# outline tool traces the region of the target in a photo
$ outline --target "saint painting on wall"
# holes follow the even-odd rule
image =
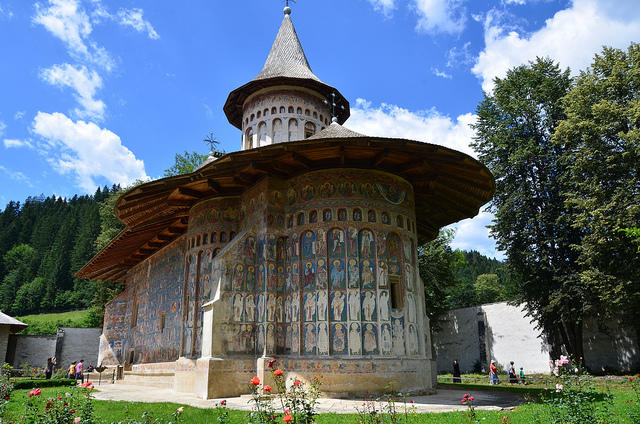
[[[339,289],[344,289],[345,287],[346,271],[345,273],[344,260],[336,259],[331,262],[330,279],[330,286],[332,290]]]
[[[345,241],[344,232],[339,229],[332,229],[328,235],[328,253],[330,257],[344,257],[345,253]]]
[[[361,280],[363,289],[376,289],[375,278],[375,266],[373,262],[369,260],[365,260],[362,262],[361,273]]]
[[[360,279],[358,263],[357,259],[348,259],[348,282],[349,288],[359,288],[360,284],[359,283]]]
[[[314,243],[316,239],[315,233],[311,231],[308,231],[304,233],[302,240],[302,258],[311,258],[315,256],[314,247]]]
[[[363,339],[363,353],[366,355],[373,355],[378,354],[378,343],[377,328],[375,324],[367,323],[363,325],[362,337]]]
[[[347,354],[347,337],[346,330],[347,328],[345,324],[337,323],[332,325],[332,353],[336,355]]]
[[[316,289],[327,289],[327,277],[328,277],[326,261],[324,259],[320,259],[317,261],[316,284]]]
[[[346,296],[344,291],[336,291],[331,293],[331,321],[346,321]]]
[[[315,265],[314,261],[307,261],[304,263],[303,274],[303,289],[306,291],[311,290],[315,290],[316,286],[316,272]]]

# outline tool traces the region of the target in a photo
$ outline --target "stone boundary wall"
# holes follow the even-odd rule
[[[536,329],[536,322],[526,316],[522,308],[501,302],[450,311],[440,323],[439,331],[434,331],[433,340],[437,358],[437,368],[439,373],[451,373],[453,360],[458,359],[462,373],[470,372],[478,367],[486,371],[491,360],[495,360],[504,370],[508,369],[509,361],[515,361],[516,370],[523,366],[525,373],[549,373],[550,348],[540,331]],[[640,353],[638,349],[638,336],[631,330],[623,328],[618,321],[613,321],[600,328],[593,320],[585,323],[584,334],[584,344],[585,364],[593,372],[626,372],[640,369]]]
[[[86,366],[92,363],[97,366],[99,339],[102,328],[77,328],[59,327],[57,335],[10,335],[8,345],[6,361],[10,363],[14,368],[19,368],[27,362],[30,366],[42,368],[46,365],[47,358],[56,356],[58,367],[68,367],[71,362],[84,359]]]

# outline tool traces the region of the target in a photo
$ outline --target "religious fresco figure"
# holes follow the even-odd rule
[[[316,250],[316,254],[321,255],[326,255],[326,233],[325,229],[321,228],[317,230],[317,238],[315,250]]]
[[[316,210],[312,210],[309,215],[309,222],[310,224],[317,223],[318,219],[318,213]]]
[[[327,289],[327,275],[328,277],[326,262],[324,259],[319,259],[317,263],[317,268],[316,289]]]
[[[276,300],[276,318],[278,322],[282,322],[284,321],[284,317],[283,300],[282,296],[278,296]]]
[[[325,209],[323,212],[323,220],[324,222],[328,222],[332,220],[332,210],[330,209]]]
[[[345,295],[343,291],[336,291],[331,293],[331,309],[332,313],[331,320],[334,321],[345,321]]]
[[[404,337],[404,333],[403,318],[392,318],[392,334],[393,354],[397,356],[402,356],[405,354]]]
[[[348,292],[348,302],[349,316],[349,320],[354,321],[360,321],[360,316],[361,304],[359,291],[351,289]]]
[[[291,307],[292,309],[291,300],[291,296],[287,295],[285,302],[285,321],[287,322],[291,322],[292,320],[292,312]]]
[[[328,246],[329,250],[328,254],[332,257],[344,257],[345,253],[344,249],[345,245],[345,241],[344,232],[339,229],[333,229],[329,231],[328,238]]]
[[[373,223],[377,222],[376,221],[376,214],[375,210],[369,210],[368,213],[368,222]]]
[[[339,209],[338,210],[338,220],[341,221],[346,221],[347,219],[347,213],[346,209],[342,208],[341,208]]]
[[[387,288],[388,286],[388,268],[386,262],[382,260],[381,259],[378,263],[378,287],[381,288]]]
[[[364,260],[362,263],[361,278],[362,284],[362,288],[367,289],[375,289],[376,285],[375,284],[375,266],[373,262],[369,260]]]
[[[286,276],[284,272],[284,268],[283,266],[279,266],[278,265],[276,274],[277,276],[277,290],[280,294],[281,293],[285,292],[285,280]]]
[[[409,292],[413,292],[414,290],[414,273],[412,268],[409,264],[405,264],[405,275],[404,273],[405,281],[405,285],[406,287]]]
[[[404,239],[403,245],[403,249],[405,262],[411,262],[412,255],[411,252],[411,244],[409,239]]]
[[[256,339],[257,352],[260,353],[264,351],[265,343],[265,330],[264,325],[258,325],[258,329]]]
[[[233,290],[236,291],[241,291],[243,288],[244,272],[243,274],[244,268],[242,265],[238,264],[235,268],[235,270],[233,280]]]
[[[257,290],[262,291],[265,289],[265,268],[264,264],[261,264],[258,269],[258,277],[257,275],[258,285]]]
[[[324,290],[317,292],[317,321],[325,321],[327,318],[328,301],[327,296],[327,292]]]
[[[292,330],[291,331],[291,350],[294,354],[299,352],[299,339],[300,335],[299,328],[299,324],[294,322],[291,326]]]
[[[294,290],[298,290],[299,288],[299,280],[298,265],[299,264],[295,263],[292,266],[292,272],[291,276],[292,282],[292,289]]]
[[[389,321],[390,317],[389,314],[390,308],[388,292],[386,291],[379,291],[379,316],[381,321]]]
[[[293,289],[292,278],[292,270],[291,266],[287,266],[286,273],[285,281],[286,291],[288,292],[292,290]]]
[[[255,269],[253,266],[249,266],[248,268],[247,266],[246,285],[246,290],[252,293],[255,289],[256,281],[256,276]]]
[[[314,353],[316,345],[316,335],[315,324],[309,323],[304,325],[304,352],[308,354],[310,353]]]
[[[376,354],[378,349],[377,348],[377,330],[375,325],[370,323],[363,324],[363,349],[365,354]]]
[[[331,265],[330,278],[331,286],[330,284],[331,289],[341,289],[345,288],[345,271],[343,259],[342,261],[337,259],[332,261]]]
[[[346,326],[342,324],[338,323],[333,325],[332,338],[332,346],[334,354],[341,354],[346,353],[347,345]]]
[[[315,297],[315,293],[311,292],[307,292],[304,297],[304,304],[303,308],[304,314],[304,321],[314,321],[315,317],[316,303]]]
[[[255,261],[256,245],[256,241],[254,237],[250,236],[251,237],[247,237],[245,244],[245,262],[249,264],[253,264]],[[214,242],[213,240],[212,238],[212,242]]]
[[[390,355],[392,350],[392,339],[391,332],[389,324],[381,324],[381,347],[383,355]]]
[[[364,230],[360,231],[359,235],[360,257],[363,258],[373,258],[375,253],[375,246],[373,233],[369,230]]]
[[[302,258],[310,258],[314,257],[315,253],[314,248],[314,243],[316,239],[315,233],[311,231],[304,232],[302,239]]]
[[[266,348],[267,352],[274,352],[275,350],[275,328],[274,324],[269,324],[267,325],[266,338]]]
[[[245,303],[246,321],[250,322],[254,322],[255,320],[255,313],[256,307],[254,297],[252,294],[248,294],[245,299]]]
[[[358,222],[362,221],[362,211],[358,208],[357,208],[353,210],[353,221]]]
[[[387,212],[383,212],[382,215],[382,223],[386,225],[390,225],[391,223],[390,217],[388,213]]]
[[[362,294],[362,307],[363,317],[364,321],[375,321],[376,304],[375,293],[371,291],[367,291]]]
[[[322,322],[317,325],[317,343],[318,353],[322,355],[329,355],[329,341],[328,328],[326,323]]]
[[[415,323],[416,321],[416,307],[413,295],[410,293],[407,297],[407,314],[408,322],[411,323]]]
[[[320,190],[320,194],[322,198],[327,198],[332,196],[335,191],[334,185],[328,182],[326,182],[321,186]]]
[[[316,274],[315,265],[313,261],[308,261],[304,263],[303,276],[303,290],[315,290],[315,284]]]
[[[408,330],[408,350],[410,355],[418,355],[419,351],[419,348],[417,332],[415,326],[412,324],[410,324]]]
[[[273,294],[269,294],[267,298],[267,303],[266,307],[267,313],[267,321],[271,322],[274,321],[275,317],[275,312],[276,304],[275,295]]]
[[[294,322],[298,321],[300,316],[299,315],[299,310],[300,306],[299,299],[299,292],[294,292],[292,299],[292,309],[291,307],[292,313],[292,317],[291,321]]]
[[[257,298],[257,312],[258,310],[257,322],[264,322],[265,312],[265,301],[264,294],[259,294]]]
[[[277,279],[276,268],[274,264],[270,263],[268,266],[268,274],[267,289],[270,290],[275,290],[277,286]]]
[[[359,274],[358,261],[355,259],[349,259],[348,264],[348,284],[349,288],[359,288],[360,284]]]
[[[347,229],[348,238],[347,236],[348,250],[348,255],[352,256],[357,257],[358,253],[357,246],[358,236],[358,232],[356,228],[351,227]]]
[[[267,258],[265,259],[271,260],[275,260],[276,258],[276,247],[277,241],[275,235],[270,235],[268,236],[267,247]]]
[[[242,321],[243,309],[244,309],[243,300],[243,294],[237,293],[234,296],[233,304],[234,306],[234,314],[233,319],[236,323]]]
[[[357,323],[351,323],[349,331],[349,351],[351,355],[361,355],[361,351],[362,339],[360,329],[360,325]]]
[[[286,327],[285,344],[285,349],[290,351],[292,348],[292,326],[290,325]]]

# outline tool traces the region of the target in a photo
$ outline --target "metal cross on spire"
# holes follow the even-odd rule
[[[340,102],[339,97],[337,100],[336,97],[337,97],[336,93],[331,93],[331,100],[325,100],[323,101],[325,105],[330,105],[331,107],[332,118],[332,122],[338,122],[338,119],[337,114],[338,110],[345,110],[345,109],[344,105],[341,105],[336,102]]]

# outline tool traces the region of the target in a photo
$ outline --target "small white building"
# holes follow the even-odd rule
[[[14,334],[21,331],[28,326],[28,325],[12,317],[7,315],[0,311],[0,365],[4,363],[6,358],[8,343],[9,335]]]

